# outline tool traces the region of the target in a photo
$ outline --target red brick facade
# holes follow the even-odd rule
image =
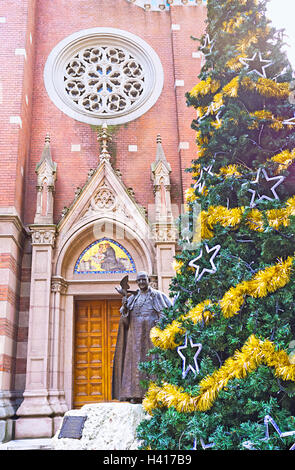
[[[37,195],[35,169],[43,151],[45,134],[50,133],[52,160],[57,163],[57,177],[54,196],[54,225],[60,221],[62,209],[72,204],[76,188],[84,186],[89,170],[97,167],[99,151],[96,132],[90,125],[72,119],[55,106],[46,92],[43,75],[45,63],[51,51],[61,40],[78,31],[91,28],[116,28],[130,32],[140,37],[154,49],[160,58],[164,72],[164,85],[159,99],[146,113],[131,122],[115,127],[112,134],[111,161],[113,168],[121,171],[123,184],[128,188],[133,188],[136,202],[146,208],[155,201],[151,179],[151,165],[155,160],[157,144],[156,137],[160,133],[167,161],[171,164],[171,202],[180,208],[185,190],[191,183],[190,175],[183,171],[197,155],[194,131],[189,127],[194,115],[193,110],[186,106],[185,93],[195,85],[201,66],[201,58],[196,55],[198,44],[191,36],[200,37],[204,29],[206,10],[203,4],[174,6],[164,11],[147,11],[126,0],[7,0],[1,5],[0,22],[0,32],[2,47],[0,53],[0,100],[1,104],[0,125],[2,136],[0,143],[0,181],[1,187],[0,210],[0,325],[0,377],[0,404],[6,412],[6,419],[13,417],[12,407],[19,404],[25,387],[27,343],[29,322],[31,261],[31,250],[28,226],[34,222]],[[129,152],[128,145],[137,145],[137,152]],[[10,395],[1,405],[1,392]],[[72,151],[72,145],[80,145],[80,151]]]

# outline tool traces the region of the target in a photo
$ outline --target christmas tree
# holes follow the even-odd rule
[[[191,167],[193,183],[186,193],[187,211],[180,219],[180,227],[186,226],[193,234],[183,236],[181,253],[176,256],[175,266],[176,274],[171,284],[171,293],[174,297],[174,304],[152,330],[151,335],[157,360],[148,361],[140,366],[151,377],[143,405],[152,418],[139,426],[138,433],[145,449],[189,449],[236,450],[251,449],[272,450],[289,449],[295,444],[295,353],[295,220],[295,190],[293,172],[295,161],[295,122],[292,95],[292,71],[283,48],[285,32],[274,29],[266,16],[266,1],[252,0],[208,0],[208,15],[206,32],[200,40],[200,48],[206,59],[197,84],[187,95],[188,104],[196,109],[196,117],[191,126],[196,130],[198,154]]]

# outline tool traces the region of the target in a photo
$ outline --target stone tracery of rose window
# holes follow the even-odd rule
[[[88,47],[80,51],[68,62],[65,68],[64,81],[65,91],[71,99],[78,107],[95,114],[104,115],[109,115],[128,110],[134,106],[141,96],[145,88],[144,71],[140,63],[127,51],[122,48],[105,46],[98,46],[96,47]]]

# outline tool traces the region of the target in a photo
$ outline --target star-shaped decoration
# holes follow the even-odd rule
[[[195,277],[195,281],[198,282],[206,272],[213,274],[217,271],[217,269],[214,263],[214,259],[218,253],[221,247],[222,246],[218,245],[215,246],[210,249],[206,243],[205,247],[207,254],[212,253],[212,254],[210,258],[211,269],[205,268],[202,269],[201,274],[200,271],[200,266],[195,263],[203,257],[203,248],[201,248],[200,253],[198,256],[189,262],[189,266],[192,267],[196,268]]]
[[[277,80],[280,76],[284,75],[287,71],[288,70],[287,67],[284,67],[283,70],[282,70],[275,76],[273,78],[274,81],[277,82]]]
[[[287,120],[284,120],[282,123],[285,125],[289,125],[294,126],[295,124],[295,114],[294,117],[291,118]]]
[[[261,194],[258,190],[252,189],[247,190],[252,193],[252,199],[251,197],[250,207],[254,207],[256,204],[262,200],[267,200],[271,201],[274,199],[280,200],[276,192],[276,188],[284,181],[285,177],[283,176],[269,177],[264,169],[259,168],[257,172],[256,178],[255,181],[251,182],[251,184],[259,184],[261,178],[264,178],[267,183],[270,182],[271,186],[272,185],[270,188],[271,193],[272,191],[273,197],[270,197],[265,194]]]
[[[200,442],[203,450],[207,450],[206,449],[214,447],[215,443],[207,444],[206,445],[204,441],[201,437],[200,440]],[[190,450],[197,450],[197,439],[194,439],[194,441],[193,448]]]
[[[212,123],[211,123],[215,128],[219,128],[221,126],[222,122],[220,118],[221,111],[220,110],[216,116],[216,121]]]
[[[248,70],[250,66],[247,62],[251,63],[251,69],[249,73],[255,72],[256,73],[260,76],[267,79],[265,69],[273,64],[272,60],[267,60],[263,59],[261,54],[260,52],[256,52],[253,56],[252,58],[241,58],[239,59],[242,64],[246,66]],[[259,60],[258,61],[257,56],[259,56]],[[261,65],[264,63],[266,65]]]
[[[270,423],[278,434],[280,438],[282,438],[290,436],[295,435],[295,430],[293,431],[282,432],[275,421],[274,420],[270,415],[266,415],[264,419],[265,433],[265,437],[259,440],[262,441],[268,441],[270,437],[269,434],[269,425]],[[252,446],[255,445],[250,441],[246,441],[242,443],[243,447],[250,450],[254,450],[256,449]],[[295,443],[294,443],[289,450],[295,450]]]
[[[218,103],[212,102],[208,107],[206,113],[205,113],[200,117],[197,118],[198,122],[200,122],[211,114],[214,114],[218,112],[217,117],[218,119],[219,117],[221,108],[222,108],[225,106],[223,105],[220,106]]]
[[[189,338],[190,344],[190,348],[197,348],[197,350],[195,354],[193,359],[194,363],[194,366],[190,364],[187,367],[186,364],[187,360],[185,356],[181,351],[188,348],[188,336],[186,335],[184,344],[181,346],[177,347],[177,352],[182,359],[183,360],[182,371],[182,379],[186,378],[187,375],[190,370],[195,374],[193,375],[199,374],[199,367],[197,362],[197,358],[199,355],[202,349],[202,344],[200,343],[194,344],[191,338]]]
[[[195,184],[193,188],[198,190],[199,193],[202,193],[205,186],[205,182],[204,175],[205,172],[208,176],[209,175],[213,176],[212,169],[213,165],[211,165],[207,167],[203,167],[201,170],[199,178]]]
[[[209,115],[207,114],[212,114],[217,112],[223,107],[225,106],[223,105],[221,105],[215,102],[211,102],[211,104],[209,106],[206,114]]]
[[[211,40],[209,34],[206,34],[205,37],[204,44],[198,48],[202,51],[209,48],[209,53],[205,54],[203,53],[205,57],[211,54],[213,48],[214,42],[214,40]]]

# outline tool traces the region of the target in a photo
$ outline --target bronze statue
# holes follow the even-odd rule
[[[125,275],[121,282],[121,289],[116,289],[123,295],[122,302],[122,306],[120,310],[121,316],[119,324],[118,334],[113,366],[112,394],[112,398],[133,403],[141,403],[145,390],[141,387],[140,381],[145,379],[144,374],[139,370],[138,365],[141,362],[147,361],[147,354],[149,350],[153,348],[150,338],[150,330],[159,320],[163,309],[172,305],[170,299],[163,293],[149,286],[149,279],[146,272],[139,272],[137,276],[137,282],[139,289],[128,297],[129,290],[128,279]]]

